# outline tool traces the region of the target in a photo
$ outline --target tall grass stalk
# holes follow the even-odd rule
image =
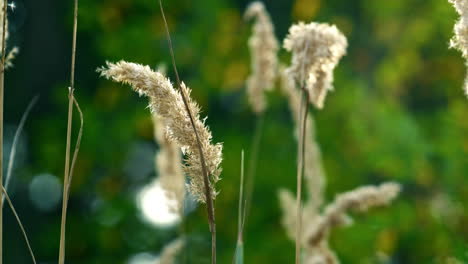
[[[6,29],[7,10],[8,0],[4,0],[3,5],[3,18],[2,25],[3,29],[2,34],[2,59],[0,65],[0,185],[3,190],[3,133],[4,111],[4,83],[6,51],[6,33],[7,27]],[[0,210],[0,264],[4,263],[3,262],[3,210]],[[3,208],[3,192],[0,192],[0,209]]]
[[[308,97],[307,92],[304,87],[302,90],[303,94],[303,98],[301,101],[301,103],[298,120],[301,120],[297,158],[298,159],[297,164],[297,203],[296,213],[297,215],[296,236],[295,263],[300,264],[302,236],[302,181],[304,170],[305,148],[305,137],[307,129],[306,125],[309,103],[308,105],[309,100]],[[302,115],[302,111],[304,112]]]
[[[160,8],[166,31],[167,39],[173,66],[174,70],[176,76],[177,84],[181,93],[185,108],[189,117],[196,139],[200,156],[200,161],[202,169],[202,173],[204,185],[206,199],[208,220],[211,234],[212,244],[212,264],[216,264],[216,225],[215,216],[214,199],[213,199],[209,184],[209,176],[207,168],[199,135],[196,128],[193,116],[190,110],[188,103],[187,96],[185,93],[184,89],[181,89],[181,83],[177,69],[175,60],[175,56],[173,51],[172,42],[170,34],[168,25],[164,13],[164,8],[163,10],[162,0],[159,0]]]
[[[66,220],[66,216],[68,203],[69,193],[69,189],[71,182],[71,176],[72,172],[69,168],[73,168],[78,150],[79,144],[75,148],[75,153],[73,158],[72,167],[70,167],[70,157],[71,135],[72,130],[73,108],[74,104],[78,105],[77,104],[74,95],[75,62],[76,54],[76,44],[78,12],[78,0],[74,0],[74,19],[72,47],[71,62],[71,72],[70,85],[68,93],[68,112],[67,135],[66,142],[65,165],[64,172],[63,195],[62,207],[61,228],[60,240],[59,259],[59,264],[64,264],[65,260],[65,242]],[[81,141],[81,131],[82,127],[81,125],[80,134],[78,140]],[[80,122],[83,124],[83,121]]]

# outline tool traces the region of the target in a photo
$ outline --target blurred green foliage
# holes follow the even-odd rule
[[[403,184],[403,194],[389,207],[358,216],[353,227],[332,231],[331,244],[343,263],[445,263],[450,256],[468,262],[468,215],[465,204],[468,198],[468,104],[461,87],[466,72],[460,53],[447,47],[457,15],[448,1],[432,0],[351,1],[329,0],[264,0],[274,22],[278,39],[283,39],[291,23],[299,20],[335,23],[349,39],[348,53],[335,71],[335,91],[329,95],[323,111],[313,111],[327,175],[327,200],[331,201],[336,194],[363,185],[392,180]],[[126,263],[132,255],[142,252],[158,253],[164,245],[179,235],[179,228],[156,228],[142,221],[135,200],[136,191],[154,179],[154,170],[136,177],[124,169],[132,149],[141,144],[149,144],[154,153],[157,149],[152,138],[152,126],[146,99],[140,98],[127,87],[99,78],[95,70],[108,61],[125,60],[149,65],[154,68],[162,62],[169,66],[170,59],[157,0],[80,0],[76,85],[76,95],[85,114],[84,138],[72,187],[67,230],[67,263]],[[72,21],[72,1],[46,0],[18,0],[18,9],[10,14],[12,25],[12,44],[21,48],[15,67],[7,73],[5,111],[7,125],[16,125],[29,100],[39,92],[41,98],[25,129],[26,161],[17,168],[10,193],[18,211],[22,217],[40,263],[55,263],[58,253],[60,207],[46,213],[36,209],[30,200],[28,186],[34,175],[47,172],[62,178],[65,146],[67,94]],[[241,16],[249,1],[219,0],[191,1],[165,1],[166,15],[171,29],[177,62],[182,79],[193,89],[193,96],[200,105],[217,142],[224,142],[223,180],[219,183],[220,195],[216,202],[217,215],[219,263],[231,263],[235,247],[240,154],[244,148],[248,158],[255,118],[246,103],[245,82],[250,65],[247,43],[250,27]],[[269,107],[266,115],[252,212],[249,216],[245,239],[245,261],[252,263],[292,263],[294,256],[294,243],[288,240],[281,226],[277,195],[279,186],[295,190],[295,141],[287,104],[278,91],[269,95]],[[204,208],[200,207],[186,218],[186,233],[190,238],[187,263],[209,263],[209,235]],[[5,209],[5,263],[30,263],[21,235],[9,210]],[[288,56],[284,50],[279,54],[285,64]]]

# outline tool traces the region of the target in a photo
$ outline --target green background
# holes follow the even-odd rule
[[[324,110],[312,112],[316,119],[318,141],[321,147],[327,176],[326,200],[331,201],[335,195],[362,185],[398,180],[403,186],[403,193],[390,207],[355,216],[355,226],[333,230],[330,243],[343,263],[446,263],[448,256],[468,262],[468,217],[465,204],[468,198],[468,102],[461,89],[466,69],[459,52],[448,48],[457,14],[450,4],[443,0],[353,0],[271,0],[264,2],[274,22],[278,39],[284,38],[291,23],[301,20],[334,23],[348,37],[348,52],[335,71],[335,91],[328,96]],[[80,0],[76,73],[76,96],[86,117],[83,141],[73,182],[68,214],[67,235],[67,263],[126,263],[131,256],[143,252],[158,254],[162,247],[178,236],[179,228],[156,228],[141,220],[134,196],[140,188],[154,179],[153,156],[158,147],[153,140],[151,119],[145,98],[140,98],[127,87],[98,77],[95,69],[110,61],[125,60],[155,67],[170,60],[159,9],[156,0]],[[62,179],[64,163],[73,1],[51,0],[16,0],[17,7],[10,15],[10,45],[21,49],[13,68],[6,73],[5,104],[5,141],[9,142],[26,106],[35,94],[41,96],[25,127],[10,193],[30,237],[39,263],[57,263],[60,226],[60,205],[49,211],[38,210],[31,201],[29,187],[35,175],[49,173]],[[248,1],[220,0],[188,1],[166,1],[165,6],[181,77],[193,90],[193,98],[201,105],[216,142],[224,142],[223,180],[217,186],[221,192],[216,202],[219,263],[231,263],[236,239],[240,153],[243,148],[248,156],[256,120],[246,101],[245,82],[250,66],[247,44],[251,26],[242,17]],[[288,240],[281,225],[277,194],[280,186],[295,191],[295,160],[296,146],[287,101],[276,91],[269,94],[252,212],[249,218],[245,239],[246,263],[293,263],[294,243]],[[209,263],[210,240],[204,207],[200,206],[186,218],[186,230],[190,243],[187,263]],[[19,229],[9,209],[5,208],[4,263],[31,263]],[[136,167],[149,168],[139,175],[127,165],[142,148],[147,154]],[[290,56],[282,49],[279,57],[286,64]]]

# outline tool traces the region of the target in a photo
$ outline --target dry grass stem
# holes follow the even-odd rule
[[[19,139],[26,121],[28,117],[30,112],[36,103],[37,103],[39,96],[35,96],[30,102],[27,107],[24,113],[23,114],[17,129],[14,136],[12,146],[10,152],[9,159],[5,181],[4,187],[7,192],[8,190],[9,184],[11,180],[14,164],[16,152],[17,147]],[[4,196],[2,202],[4,202],[5,197]]]
[[[306,121],[307,133],[304,138],[305,142],[304,172],[304,176],[306,180],[306,185],[308,193],[310,197],[309,202],[311,207],[317,212],[319,208],[323,203],[323,194],[326,181],[324,170],[322,165],[322,161],[320,148],[316,140],[315,122],[313,118],[309,113]],[[301,95],[300,91],[296,89],[294,80],[289,75],[285,68],[281,67],[280,69],[281,91],[286,96],[293,120],[296,125],[295,134],[299,143],[300,120],[299,119],[300,113]]]
[[[10,198],[9,197],[5,188],[3,187],[2,186],[2,191],[7,200],[8,203],[14,215],[21,230],[26,243],[33,262],[35,264],[36,264],[36,262],[35,257],[28,238],[27,234],[21,221],[18,214],[17,213]]]
[[[454,31],[455,35],[452,38],[450,42],[450,47],[458,49],[462,53],[463,57],[467,60],[466,64],[468,65],[468,2],[465,0],[448,0],[455,8],[457,12],[460,16],[460,18],[457,22],[454,27]],[[468,95],[468,74],[464,82],[464,90],[467,97]]]
[[[216,226],[214,196],[212,192],[213,189],[210,185],[210,175],[208,170],[208,166],[207,162],[205,158],[204,148],[196,125],[195,120],[199,120],[194,115],[189,105],[189,97],[183,88],[178,72],[175,59],[169,27],[165,17],[163,5],[161,0],[159,0],[159,4],[162,17],[164,22],[168,44],[172,62],[173,67],[176,77],[178,86],[181,93],[186,112],[187,112],[196,140],[198,149],[198,154],[200,159],[201,169],[206,200],[206,207],[207,211],[208,219],[212,242],[211,241],[212,249],[211,259],[212,264],[216,264],[217,257],[216,256]]]
[[[76,140],[74,151],[72,158],[69,175],[69,179],[67,187],[67,191],[69,194],[70,190],[71,184],[73,177],[74,169],[76,165],[78,154],[80,149],[83,132],[84,120],[83,114],[81,109],[75,97],[73,97],[73,102],[75,107],[78,112],[80,119],[80,126]]]
[[[307,119],[308,109],[308,98],[306,90],[302,89],[304,96],[303,100],[301,100],[300,109],[298,119],[301,120],[300,125],[300,129],[298,149],[297,156],[297,179],[296,202],[296,216],[297,220],[296,229],[296,247],[295,256],[296,264],[300,264],[300,255],[302,247],[301,239],[302,233],[302,182],[304,169],[305,147],[305,136],[307,129],[306,123]]]
[[[0,185],[3,190],[3,132],[4,110],[4,89],[5,67],[5,58],[7,31],[7,14],[6,10],[8,5],[8,0],[0,1],[4,6],[0,6],[2,10],[0,17],[1,22],[2,36],[2,59],[0,65]],[[4,263],[3,262],[3,192],[0,192],[0,264]]]
[[[65,264],[65,244],[66,222],[67,209],[69,196],[69,190],[71,185],[71,181],[76,160],[79,149],[79,145],[81,141],[83,122],[82,114],[78,104],[74,96],[75,67],[76,49],[77,26],[78,22],[78,0],[74,0],[74,14],[73,33],[71,57],[70,86],[68,90],[68,110],[67,127],[66,148],[65,159],[64,178],[63,189],[62,212],[61,223],[60,242],[59,257],[58,264]],[[71,163],[70,162],[71,135],[72,131],[73,108],[75,104],[81,116],[81,126]]]
[[[245,13],[245,17],[248,19],[254,19],[253,31],[248,43],[251,55],[251,67],[253,71],[247,80],[247,90],[249,103],[256,114],[260,114],[264,112],[266,107],[266,102],[264,94],[264,91],[273,89],[277,73],[277,54],[279,47],[278,42],[274,34],[274,27],[271,21],[271,19],[262,2],[256,1],[249,5]]]
[[[290,27],[289,32],[283,43],[284,48],[292,53],[292,60],[291,65],[287,70],[289,77],[300,86],[303,99],[300,104],[300,110],[296,114],[300,130],[299,139],[297,173],[297,198],[296,196],[297,209],[296,238],[296,264],[300,263],[301,240],[302,230],[301,226],[302,216],[302,179],[304,167],[304,162],[307,149],[305,138],[307,133],[308,116],[308,105],[309,101],[315,105],[319,109],[323,108],[325,98],[328,91],[332,90],[333,70],[346,51],[347,43],[346,37],[333,25],[315,23],[305,24],[301,22]]]

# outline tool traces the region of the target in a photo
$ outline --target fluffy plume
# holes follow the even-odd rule
[[[274,27],[271,21],[271,19],[264,6],[261,2],[256,1],[250,4],[247,9],[245,15],[246,19],[255,19],[255,22],[253,26],[253,32],[248,42],[252,59],[251,60],[252,74],[248,77],[247,84],[248,99],[255,113],[262,113],[266,107],[266,102],[264,96],[264,90],[270,90],[273,88],[277,70],[277,54],[279,47],[278,42],[274,34]]]
[[[174,89],[170,81],[161,74],[150,69],[150,67],[123,61],[116,63],[107,63],[106,67],[98,69],[102,76],[115,81],[128,84],[137,92],[141,95],[149,96],[151,111],[161,116],[167,127],[166,134],[169,139],[176,142],[182,149],[185,155],[184,172],[188,175],[190,180],[189,191],[201,202],[205,202],[206,199],[204,189],[202,170],[196,137],[195,135],[180,92]],[[218,180],[221,171],[220,164],[222,160],[222,143],[211,144],[212,136],[210,131],[204,122],[205,119],[201,120],[199,115],[200,109],[198,105],[190,98],[190,90],[183,82],[181,86],[188,98],[188,106],[193,114],[195,125],[199,135],[208,172],[210,176],[210,190],[214,198],[216,196],[215,185]]]
[[[330,248],[327,242],[328,241],[323,241],[321,244],[314,247],[310,247],[306,249],[305,264],[336,264],[340,263],[335,253]]]
[[[296,216],[296,201],[295,197],[292,192],[282,188],[278,192],[279,201],[282,212],[282,217],[281,221],[283,226],[285,227],[288,238],[294,241],[295,239],[297,219]],[[304,207],[302,214],[302,223],[307,222],[311,219],[316,219],[318,212],[309,201]]]
[[[155,264],[175,264],[177,256],[184,246],[185,242],[182,238],[178,238],[169,244],[165,247],[164,248]]]
[[[309,94],[311,102],[319,109],[323,108],[325,98],[328,91],[333,89],[332,85],[333,79],[333,70],[336,66],[341,58],[346,53],[347,43],[346,37],[333,25],[329,25],[325,23],[315,23],[305,24],[301,22],[290,27],[289,33],[285,39],[283,45],[286,50],[292,53],[292,61],[291,65],[288,69],[289,74],[299,85],[307,90]]]
[[[455,48],[462,52],[463,57],[467,60],[468,65],[468,1],[464,0],[449,0],[449,2],[453,4],[457,12],[460,16],[460,18],[457,22],[454,27],[454,31],[455,35],[453,37],[450,42],[450,47]],[[465,94],[468,96],[468,76],[465,80],[464,85]]]
[[[309,200],[310,206],[315,212],[323,203],[323,190],[326,183],[325,174],[322,165],[321,151],[317,142],[316,143],[315,127],[315,123],[313,118],[309,112],[306,122],[307,131],[308,133],[305,138],[304,176],[306,180],[307,188],[310,198]],[[297,139],[299,139],[299,126],[300,122],[299,117],[300,113],[301,95],[300,91],[296,89],[294,80],[290,76],[284,67],[280,67],[281,91],[287,97],[292,116],[296,125],[295,134]]]
[[[364,212],[373,207],[383,206],[387,205],[399,194],[400,190],[399,184],[393,183],[385,183],[378,187],[372,186],[366,186],[355,189],[355,190],[338,195],[333,203],[327,206],[323,214],[308,232],[308,243],[315,245],[320,244],[325,238],[332,227],[342,225],[349,223],[349,219],[345,214],[350,211]]]
[[[5,69],[8,69],[13,67],[13,61],[16,57],[19,52],[19,48],[15,47],[13,47],[8,54],[5,60]]]
[[[166,124],[164,123],[164,119],[156,114],[153,114],[153,119],[155,139],[158,144],[160,149],[156,156],[156,171],[158,171],[159,179],[161,186],[165,191],[168,198],[172,200],[176,201],[176,207],[171,209],[181,215],[185,196],[185,178],[183,173],[181,164],[182,164],[180,149],[176,143],[170,140],[166,134]]]
[[[373,207],[384,206],[390,203],[398,194],[400,190],[400,186],[395,183],[385,183],[377,187],[371,186],[360,187],[355,190],[338,195],[333,203],[327,206],[321,215],[309,201],[305,206],[302,213],[302,222],[306,228],[301,242],[305,250],[305,264],[336,264],[340,263],[333,250],[329,248],[328,241],[328,235],[331,229],[338,226],[344,226],[352,224],[351,218],[347,215],[348,211],[364,212]],[[282,188],[279,193],[280,206],[282,210],[282,223],[289,238],[294,241],[296,235],[295,230],[297,221],[295,211],[296,200],[292,193]]]

